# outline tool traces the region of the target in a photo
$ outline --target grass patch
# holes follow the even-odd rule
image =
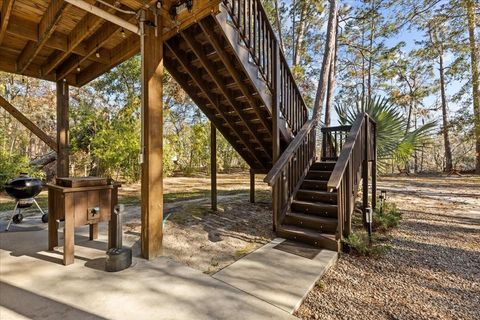
[[[387,243],[388,239],[384,237],[380,237],[374,234],[373,233],[371,242],[370,242],[367,231],[355,231],[350,234],[347,238],[343,240],[347,252],[358,255],[365,256],[379,256],[384,254],[388,252],[392,248],[391,244]]]
[[[252,243],[250,243],[248,244],[242,248],[235,251],[235,255],[236,259],[238,259],[248,254],[254,249],[254,244]]]

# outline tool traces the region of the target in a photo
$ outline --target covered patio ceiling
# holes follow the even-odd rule
[[[120,25],[79,8],[69,1],[59,0],[0,0],[0,71],[18,74],[53,81],[65,80],[68,84],[79,87],[96,78],[131,57],[140,52],[140,36]],[[163,26],[162,30],[164,41],[194,21],[217,11],[220,0],[211,0],[193,1],[192,11],[180,10],[174,19],[169,11],[181,2],[176,0],[163,0],[163,5],[159,12]],[[80,2],[92,5],[134,25],[138,26],[137,12],[142,9],[155,7],[158,1],[144,0],[85,0]]]

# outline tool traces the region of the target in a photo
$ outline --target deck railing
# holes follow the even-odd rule
[[[299,131],[308,120],[308,112],[304,100],[292,74],[286,59],[280,47],[275,34],[260,0],[223,0],[224,4],[233,23],[237,29],[245,46],[249,52],[251,60],[259,67],[259,74],[270,90],[279,100],[280,113],[295,136]],[[276,77],[277,67],[280,66],[279,75]],[[276,83],[278,77],[279,88]],[[280,92],[276,92],[278,87]]]
[[[327,127],[321,128],[322,138],[322,146],[321,157],[322,161],[328,161],[332,160],[335,161],[337,160],[345,142],[348,134],[352,126],[347,125],[343,126]]]
[[[328,191],[332,192],[337,191],[338,217],[338,222],[337,239],[350,234],[351,228],[352,215],[355,208],[355,200],[361,179],[363,182],[363,197],[364,208],[368,203],[368,185],[368,174],[369,162],[373,162],[372,167],[372,199],[376,199],[376,123],[367,113],[359,116],[353,124],[340,151],[336,164],[327,184]],[[372,206],[375,207],[375,201],[372,201]]]

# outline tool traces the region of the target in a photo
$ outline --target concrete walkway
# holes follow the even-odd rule
[[[301,304],[308,293],[313,287],[317,281],[337,260],[337,253],[329,250],[321,250],[293,243],[289,247],[277,246],[285,240],[278,238],[213,275],[213,277],[231,285],[282,309],[289,313],[293,313]],[[302,255],[311,255],[309,258]]]
[[[75,252],[75,263],[66,267],[61,264],[61,251],[51,252],[45,251],[47,244],[46,225],[40,224],[37,217],[27,217],[21,225],[15,225],[9,233],[4,232],[4,222],[0,223],[0,319],[139,319],[295,319],[284,305],[268,299],[238,282],[229,281],[227,276],[236,270],[243,273],[241,261],[246,261],[248,265],[252,258],[265,254],[270,257],[272,244],[258,250],[225,269],[224,273],[212,277],[163,257],[151,261],[135,258],[133,267],[118,273],[108,273],[103,271],[106,246],[106,236],[103,228],[100,229],[100,236],[98,240],[88,241],[88,227],[77,228]],[[294,283],[299,279],[293,278],[289,281],[284,281],[276,287],[265,287],[267,291],[283,286],[282,295],[291,288],[295,296],[299,295],[298,287],[306,288],[306,285],[299,286]],[[266,265],[256,270],[262,272],[273,267]],[[309,275],[309,287],[316,282]],[[267,278],[266,281],[278,281],[279,278]],[[312,275],[320,269],[310,269]],[[290,259],[296,259],[294,255],[288,254]],[[303,275],[297,272],[299,278]]]

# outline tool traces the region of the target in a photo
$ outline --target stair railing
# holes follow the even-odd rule
[[[321,128],[322,138],[321,161],[335,161],[337,160],[345,142],[348,134],[352,126],[344,125],[345,126],[325,127]]]
[[[363,182],[363,203],[364,209],[368,204],[368,175],[369,162],[372,162],[372,199],[376,199],[376,123],[369,115],[365,113],[359,116],[353,124],[338,157],[336,164],[327,184],[328,191],[333,192],[337,191],[338,219],[337,239],[348,236],[351,231],[352,214],[355,208],[355,200],[361,179]],[[375,207],[375,200],[372,200],[372,206]]]
[[[294,196],[299,189],[311,165],[315,159],[316,137],[315,122],[310,118],[300,130],[293,140],[283,152],[263,181],[272,186],[272,196],[274,229],[277,229],[285,216],[293,200]]]
[[[308,119],[308,112],[304,100],[292,74],[289,66],[270,23],[267,15],[260,0],[222,0],[232,21],[239,33],[245,48],[249,51],[251,59],[259,69],[260,76],[266,84],[272,94],[276,96],[280,110],[280,116],[283,117],[294,135],[296,136]],[[279,65],[281,70],[275,70]],[[277,79],[279,82],[279,87],[277,87]]]

